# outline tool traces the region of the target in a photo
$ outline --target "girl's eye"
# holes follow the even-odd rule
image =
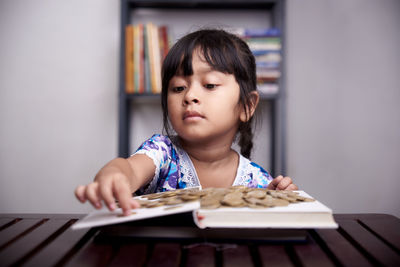
[[[172,90],[174,92],[181,92],[186,88],[183,86],[176,86],[178,87],[173,87]]]
[[[206,83],[205,88],[210,89],[214,89],[218,86],[215,84],[207,84]]]

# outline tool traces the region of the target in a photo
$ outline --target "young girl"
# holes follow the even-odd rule
[[[91,184],[77,187],[75,191],[76,197],[83,203],[88,199],[95,208],[101,208],[103,201],[111,211],[116,208],[115,200],[119,201],[125,215],[129,214],[131,209],[139,207],[138,203],[132,199],[132,191],[141,194],[192,187],[227,187],[235,185],[283,190],[296,190],[297,186],[287,177],[278,176],[275,180],[262,168],[248,159],[252,148],[252,125],[253,116],[259,100],[259,96],[256,90],[256,81],[255,60],[246,43],[236,36],[221,30],[200,30],[184,36],[172,47],[163,64],[162,75],[162,96],[163,121],[166,135],[154,135],[142,144],[136,152],[127,159],[117,158],[111,161],[100,170]],[[239,138],[240,154],[231,148],[235,138]]]

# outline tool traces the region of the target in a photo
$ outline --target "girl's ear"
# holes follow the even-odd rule
[[[259,102],[259,95],[257,91],[252,91],[251,90],[249,100],[250,98],[249,105],[247,106],[242,106],[242,109],[240,113],[240,121],[242,122],[246,122],[250,120],[250,119],[253,115]]]

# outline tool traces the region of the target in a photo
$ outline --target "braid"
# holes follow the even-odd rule
[[[240,123],[239,128],[240,137],[239,141],[239,145],[241,149],[241,154],[245,157],[250,159],[251,151],[253,147],[253,140],[252,142],[253,136],[252,127],[251,123],[252,119],[250,119],[250,120],[244,123]]]

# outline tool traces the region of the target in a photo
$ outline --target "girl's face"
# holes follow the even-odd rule
[[[184,141],[191,142],[200,142],[219,141],[232,142],[237,131],[239,120],[244,113],[239,102],[239,98],[240,90],[233,74],[228,74],[213,70],[207,62],[199,55],[198,50],[195,50],[192,61],[193,75],[189,76],[176,75],[170,80],[169,85],[167,99],[169,118],[173,128]]]

